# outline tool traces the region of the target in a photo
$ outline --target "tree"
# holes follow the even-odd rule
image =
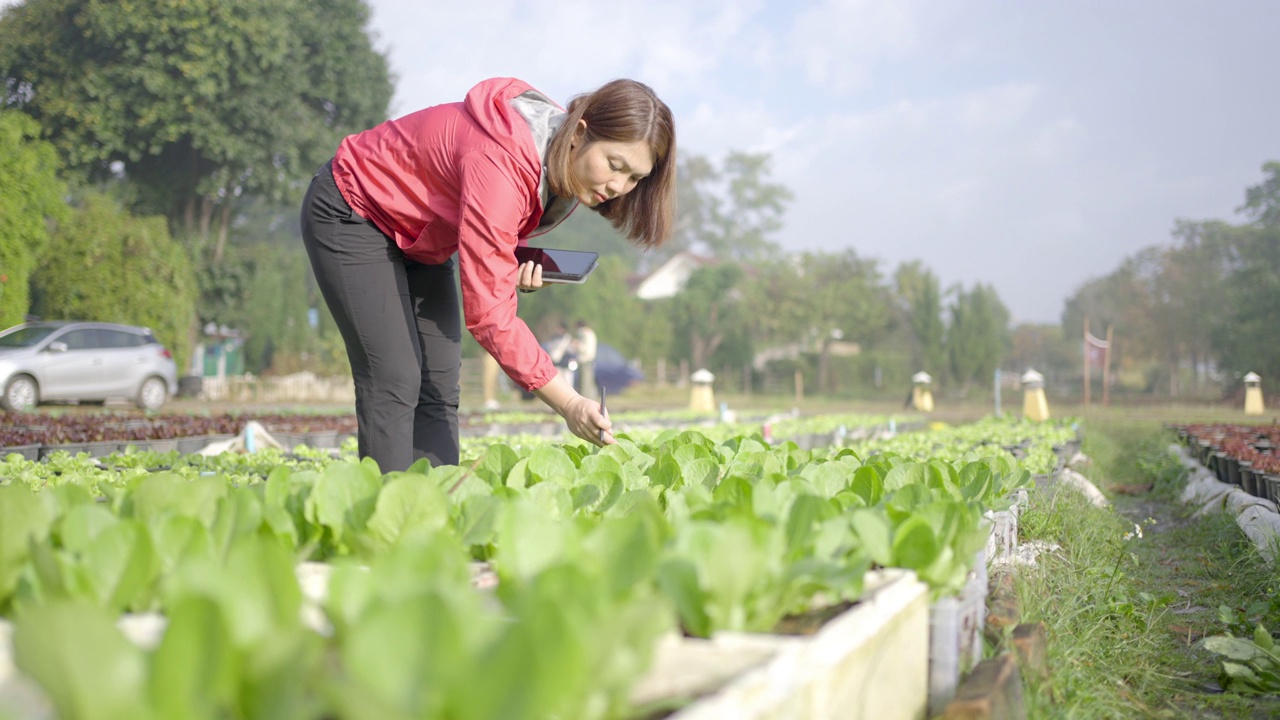
[[[580,319],[595,329],[599,341],[612,345],[625,357],[649,363],[668,356],[672,343],[672,331],[665,304],[641,301],[632,294],[628,284],[634,265],[624,254],[602,255],[599,266],[586,283],[579,285],[550,285],[535,293],[519,296],[518,314],[540,338],[549,339],[560,322],[572,328]],[[464,354],[472,355],[483,351],[468,334],[464,339]]]
[[[40,253],[49,240],[49,219],[66,217],[67,209],[64,198],[66,188],[56,175],[57,155],[52,145],[38,139],[39,125],[21,112],[0,110],[0,147],[6,148],[0,155],[0,221],[0,330],[21,322],[30,309],[29,280]]]
[[[1228,254],[1230,278],[1222,294],[1225,310],[1225,321],[1210,332],[1222,366],[1235,385],[1245,373],[1256,372],[1269,382],[1280,382],[1280,335],[1277,331],[1277,320],[1280,316],[1280,162],[1272,161],[1262,166],[1266,177],[1262,184],[1246,189],[1246,203],[1239,209],[1253,220],[1249,225],[1234,229]]]
[[[42,0],[8,8],[0,20],[0,72],[6,83],[5,103],[34,115],[71,169],[93,180],[127,179],[133,191],[132,206],[143,214],[164,214],[173,232],[191,240],[213,265],[221,261],[236,200],[257,195],[279,198],[297,193],[297,188],[334,149],[342,136],[383,120],[392,91],[386,59],[372,47],[365,28],[370,13],[362,0],[199,0],[120,3],[91,0]]]
[[[943,380],[947,364],[944,348],[945,327],[942,318],[941,293],[938,279],[920,260],[900,264],[894,275],[895,286],[899,300],[899,310],[905,318],[905,325],[909,328],[913,343],[913,360],[917,368],[930,372],[939,381]]]
[[[192,268],[184,248],[171,239],[163,217],[137,218],[125,211],[116,201],[100,193],[90,192],[50,240],[33,279],[40,297],[38,308],[43,315],[51,318],[119,322],[150,327],[158,339],[173,351],[181,368],[186,366],[191,346],[189,331],[193,323],[196,289]]]
[[[946,333],[946,349],[950,362],[951,377],[960,383],[962,392],[966,392],[973,382],[985,382],[999,366],[1010,343],[1008,326],[1010,314],[993,287],[979,283],[967,292],[960,288],[956,288],[953,302],[949,308],[951,320]]]
[[[729,154],[720,169],[702,156],[690,155],[682,158],[680,168],[679,207],[673,251],[686,249],[707,252],[720,258],[747,261],[774,256],[779,251],[770,238],[781,228],[786,206],[794,196],[786,187],[769,181],[771,157],[763,153],[754,154],[734,151]]]
[[[677,218],[673,237],[662,250],[660,262],[679,252],[692,250],[706,244],[705,237],[715,225],[715,214],[718,208],[718,202],[713,193],[718,174],[716,168],[706,157],[686,152],[680,155],[678,163],[677,204]]]
[[[1196,222],[1180,221],[1173,232],[1182,243],[1172,247],[1148,247],[1121,262],[1120,267],[1105,276],[1089,281],[1067,302],[1062,323],[1066,336],[1081,338],[1086,317],[1095,332],[1112,325],[1123,339],[1113,350],[1113,363],[1140,360],[1159,363],[1163,369],[1153,371],[1151,385],[1167,386],[1170,397],[1182,394],[1183,367],[1189,369],[1192,380],[1199,384],[1213,355],[1211,332],[1225,321],[1224,295],[1230,279],[1234,227],[1219,221]]]
[[[818,387],[828,392],[835,392],[834,380],[830,368],[831,349],[835,341],[855,342],[867,347],[882,338],[892,321],[891,292],[884,286],[877,260],[859,258],[853,250],[836,253],[803,253],[792,256],[785,262],[770,263],[761,268],[758,275],[747,284],[751,307],[759,309],[750,315],[753,338],[757,347],[772,347],[794,343],[806,345],[818,353]]]
[[[1061,324],[1039,324],[1023,323],[1012,329],[1011,336],[1011,349],[1001,366],[1019,375],[1029,369],[1034,369],[1044,375],[1047,385],[1051,386],[1063,384],[1068,377],[1074,378],[1079,371],[1081,359],[1079,337],[1065,338]]]
[[[1248,188],[1246,192],[1246,202],[1237,210],[1249,216],[1256,224],[1265,227],[1273,227],[1280,226],[1280,162],[1270,161],[1261,166],[1266,177],[1261,184]]]
[[[1263,377],[1265,382],[1277,383],[1280,379],[1280,324],[1276,321],[1280,316],[1280,225],[1240,228],[1236,243],[1237,258],[1231,277],[1222,297],[1225,307],[1224,322],[1211,331],[1211,338],[1218,357],[1220,369],[1226,373],[1229,386],[1238,387],[1244,374],[1254,372]]]
[[[692,273],[684,290],[671,300],[672,327],[678,343],[687,343],[686,350],[693,368],[705,368],[710,366],[717,351],[726,340],[746,335],[747,320],[738,286],[745,275],[741,267],[732,263],[722,263],[701,268]],[[735,357],[727,360],[734,365],[747,358]]]

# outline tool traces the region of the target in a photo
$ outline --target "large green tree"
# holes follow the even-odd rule
[[[92,179],[127,178],[136,212],[167,216],[172,232],[196,244],[203,260],[220,261],[237,201],[248,196],[286,197],[298,194],[300,185],[330,153],[343,135],[384,120],[392,89],[386,58],[374,49],[366,29],[369,11],[362,0],[34,0],[7,8],[0,18],[0,75],[6,83],[5,103],[35,116],[70,168]]]
[[[57,155],[52,145],[39,139],[39,125],[24,114],[13,111],[0,111],[0,178],[0,307],[0,330],[19,323],[30,310],[29,280],[39,256],[49,239],[49,220],[66,216],[65,187],[56,175]]]

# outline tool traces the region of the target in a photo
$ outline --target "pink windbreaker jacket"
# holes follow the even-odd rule
[[[464,101],[426,108],[345,138],[334,155],[333,172],[337,187],[353,210],[376,225],[399,245],[408,260],[439,265],[457,251],[465,326],[513,380],[528,391],[542,387],[556,375],[556,368],[525,323],[517,317],[515,248],[538,229],[544,210],[541,189],[543,163],[531,123],[516,107],[517,98],[528,107],[529,100],[543,104],[542,116],[562,116],[563,110],[521,80],[498,78],[481,82],[469,91]]]

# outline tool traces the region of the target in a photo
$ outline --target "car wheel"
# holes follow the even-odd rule
[[[139,389],[135,402],[138,407],[144,410],[157,410],[166,402],[168,395],[168,387],[162,378],[152,376],[146,379]]]
[[[6,384],[3,395],[0,399],[0,405],[12,412],[21,412],[34,408],[38,402],[38,388],[35,380],[29,375],[16,375]]]

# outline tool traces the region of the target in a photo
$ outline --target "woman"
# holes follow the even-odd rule
[[[514,248],[557,225],[580,203],[600,213],[632,242],[650,248],[667,240],[673,227],[676,139],[671,112],[644,83],[620,79],[572,100],[565,110],[521,80],[502,78],[480,82],[460,102],[430,107],[343,139],[332,160],[314,176],[302,207],[302,234],[318,284],[345,342],[355,381],[360,457],[372,457],[384,472],[403,470],[423,456],[434,465],[457,464],[461,327],[453,267],[458,266],[465,326],[513,380],[559,413],[576,436],[598,444],[612,443],[611,424],[596,403],[581,396],[563,379],[516,311],[516,290],[530,292],[542,287],[541,266],[516,264]]]

